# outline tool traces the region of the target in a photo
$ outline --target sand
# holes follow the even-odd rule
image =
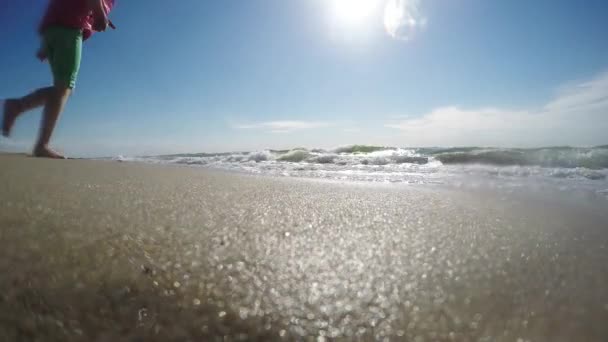
[[[483,341],[608,341],[608,218],[601,208],[542,198],[444,189],[437,187],[334,182],[234,174],[197,168],[80,160],[59,161],[0,155],[0,341],[163,341],[306,340]]]

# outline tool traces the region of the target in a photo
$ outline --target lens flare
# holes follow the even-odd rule
[[[409,40],[416,32],[426,28],[427,19],[419,12],[419,0],[389,0],[385,6],[384,17],[384,25],[387,33],[393,38],[403,40]]]

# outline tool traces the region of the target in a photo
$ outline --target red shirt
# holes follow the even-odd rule
[[[46,11],[39,28],[39,32],[42,33],[50,26],[56,26],[79,29],[83,30],[84,38],[86,39],[90,37],[92,33],[93,20],[92,13],[87,0],[50,0],[49,4]],[[106,10],[108,14],[114,4],[114,0],[104,0],[104,6]]]

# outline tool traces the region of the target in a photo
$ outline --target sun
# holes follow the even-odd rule
[[[338,23],[345,25],[359,25],[362,23],[372,15],[378,7],[380,1],[376,0],[331,0],[332,4],[333,16]]]

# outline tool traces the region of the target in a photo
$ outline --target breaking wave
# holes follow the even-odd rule
[[[298,163],[356,165],[416,164],[421,165],[436,161],[446,165],[455,164],[471,164],[505,166],[536,166],[552,168],[585,168],[596,170],[608,168],[608,145],[590,148],[560,147],[554,147],[530,149],[506,149],[471,147],[447,148],[402,148],[362,145],[343,146],[332,150],[298,148],[290,150],[269,150],[249,152],[184,154],[144,157],[136,159],[156,160],[179,164],[206,164],[216,162],[259,162],[270,161],[290,163]]]
[[[555,147],[528,149],[508,148],[459,147],[453,148],[402,148],[386,146],[358,145],[350,145],[327,150],[299,148],[288,150],[268,150],[249,152],[179,154],[171,155],[128,158],[120,157],[115,159],[122,161],[136,161],[152,163],[190,165],[272,175],[366,181],[418,183],[445,183],[457,178],[466,176],[470,179],[482,179],[486,178],[506,180],[529,179],[560,182],[559,187],[563,187],[564,183],[576,181],[593,183],[592,187],[604,191],[608,186],[608,145],[589,148],[563,147]]]
[[[608,149],[605,145],[599,147],[589,148],[556,147],[533,149],[485,149],[477,148],[465,149],[443,150],[431,152],[435,157],[444,164],[481,164],[507,166],[532,166],[570,168],[575,168],[582,167],[592,169],[601,169],[608,168]]]

